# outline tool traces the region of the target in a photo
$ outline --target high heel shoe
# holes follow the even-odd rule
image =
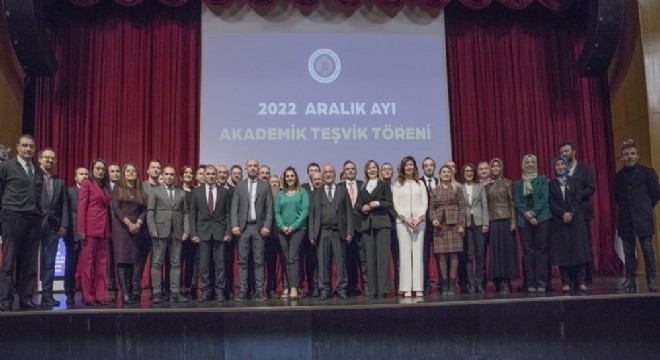
[[[405,292],[404,297],[408,298],[412,297],[412,292],[408,291],[409,292]]]

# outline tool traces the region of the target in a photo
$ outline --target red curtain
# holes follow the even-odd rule
[[[513,180],[520,177],[522,155],[531,152],[539,156],[541,173],[552,175],[550,160],[557,155],[559,143],[566,140],[576,143],[579,160],[594,165],[598,187],[594,200],[596,214],[593,223],[595,266],[602,274],[618,274],[622,269],[613,249],[614,236],[609,181],[613,169],[608,93],[606,80],[579,78],[575,65],[584,32],[585,12],[575,7],[563,12],[555,12],[538,5],[515,11],[497,5],[477,12],[453,1],[446,11],[448,64],[453,152],[459,166],[467,161],[476,162],[498,156],[504,160],[505,175]],[[39,146],[53,146],[59,154],[58,172],[71,184],[75,166],[86,166],[94,156],[120,162],[132,161],[142,170],[153,156],[180,166],[185,163],[196,164],[199,156],[200,4],[190,4],[174,9],[147,4],[128,10],[101,4],[91,9],[73,11],[67,8],[51,13],[50,34],[61,67],[55,77],[37,80],[35,132]],[[556,6],[567,1],[543,0]]]
[[[622,266],[614,250],[613,212],[609,182],[614,171],[613,164],[607,82],[605,78],[597,79],[579,77],[575,64],[580,50],[585,27],[584,14],[578,7],[558,14],[536,7],[516,12],[494,7],[479,11],[472,11],[460,6],[450,5],[446,10],[447,45],[451,122],[452,150],[459,167],[467,161],[475,163],[497,157],[503,158],[505,176],[514,180],[521,178],[521,162],[523,154],[534,153],[539,158],[539,172],[553,178],[552,162],[562,142],[569,141],[575,144],[578,160],[593,165],[597,178],[597,190],[594,199],[595,217],[592,223],[594,266],[603,274],[619,274]]]
[[[65,7],[53,10],[50,15],[49,31],[53,48],[59,61],[59,70],[54,77],[39,79],[37,86],[35,121],[35,132],[39,146],[52,146],[58,153],[58,173],[71,185],[75,168],[81,166],[87,167],[93,158],[100,157],[108,161],[134,162],[145,178],[145,169],[150,159],[158,157],[164,164],[171,163],[178,167],[184,164],[196,164],[198,159],[200,59],[200,6],[192,4],[173,10],[160,6],[146,7],[139,11],[102,7],[84,11]]]

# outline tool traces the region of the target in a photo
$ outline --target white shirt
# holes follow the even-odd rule
[[[332,196],[330,197],[333,198],[334,198],[335,192],[335,185],[325,185],[324,190],[327,197],[328,191],[329,188]]]
[[[16,156],[17,160],[22,167],[23,167],[27,174],[30,174],[30,168],[28,167],[32,167],[32,174],[34,174],[34,168],[32,164],[26,161],[19,156]]]
[[[464,186],[466,193],[468,197],[468,205],[472,205],[472,201],[474,184],[469,184],[465,183]],[[470,213],[472,214],[473,211],[472,210],[471,206],[470,207]]]
[[[430,189],[432,189],[437,186],[436,180],[432,177],[430,177],[430,178],[425,175],[424,175],[423,179],[425,186],[426,186]],[[431,185],[429,188],[429,181],[430,180]]]
[[[428,207],[428,197],[426,187],[422,181],[415,182],[414,180],[408,180],[402,185],[397,181],[394,187],[393,196],[393,202],[395,211],[401,216],[405,217],[406,219],[417,218],[425,215]],[[400,218],[396,221],[403,222]]]
[[[377,181],[379,181],[375,179],[371,179],[367,181],[366,187],[367,191],[371,194],[376,187],[377,185]]]
[[[573,176],[573,174],[577,166],[577,160],[575,160],[573,166],[569,168],[569,172],[568,174],[569,176]]]
[[[256,219],[256,210],[255,206],[257,189],[257,179],[249,179],[248,177],[248,192],[250,196],[250,204],[249,208],[250,208],[249,220],[251,221],[255,221]],[[252,192],[250,192],[250,188],[252,185]]]

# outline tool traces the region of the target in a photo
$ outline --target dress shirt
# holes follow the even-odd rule
[[[210,188],[213,195],[214,205],[213,210],[215,210],[215,203],[217,199],[217,187],[212,185],[207,184],[206,191],[205,191],[207,202],[208,204],[209,198],[208,193]]]
[[[425,185],[429,190],[435,188],[437,185],[435,179],[432,177],[430,177],[430,178],[424,175],[423,180]],[[431,185],[429,187],[429,181]]]
[[[472,201],[474,184],[470,183],[472,184],[465,183],[464,186],[466,193],[468,197],[468,204],[470,204],[471,206]],[[472,215],[473,211],[472,208],[470,206],[470,212]]]
[[[256,221],[257,216],[256,215],[256,210],[255,206],[257,189],[257,180],[255,179],[249,179],[248,177],[248,190],[250,197],[250,208],[249,221]]]
[[[370,179],[369,181],[368,179],[366,186],[366,190],[371,194],[376,187],[377,185],[377,180],[375,179]]]
[[[335,191],[335,185],[325,185],[325,186],[324,190],[327,195],[329,190],[330,190],[331,195],[332,195],[330,200],[334,199]]]
[[[24,159],[19,156],[17,156],[17,160],[21,165],[28,175],[32,174],[32,177],[34,174],[34,167],[32,163],[30,162],[25,161]]]

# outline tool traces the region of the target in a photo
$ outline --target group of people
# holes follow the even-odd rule
[[[518,271],[515,230],[519,233],[523,251],[523,291],[540,294],[551,288],[551,264],[559,265],[563,291],[587,292],[592,281],[590,222],[594,215],[591,199],[595,191],[594,169],[577,160],[575,145],[564,143],[553,161],[554,179],[539,174],[536,155],[528,154],[522,158],[522,177],[515,182],[503,177],[503,161],[497,158],[475,164],[465,163],[459,172],[452,160],[437,168],[431,157],[423,158],[421,172],[414,157],[406,156],[400,161],[396,178],[393,164],[368,160],[363,168],[364,180],[357,180],[357,165],[349,160],[344,163],[339,183],[334,165],[311,163],[306,167],[309,182],[302,184],[296,168],[288,167],[279,176],[253,158],[241,166],[212,165],[173,167],[152,159],[144,182],[136,165],[111,163],[97,159],[75,171],[75,186],[65,189],[64,181],[53,173],[57,156],[53,148],[40,149],[34,165],[35,143],[31,135],[20,136],[16,158],[0,163],[0,187],[3,260],[0,275],[0,310],[12,310],[15,268],[19,308],[36,308],[33,298],[38,254],[41,250],[42,286],[41,307],[60,305],[53,295],[55,258],[59,238],[66,239],[65,290],[67,304],[74,305],[77,272],[85,306],[105,305],[119,297],[122,304],[132,304],[141,298],[143,273],[150,253],[151,302],[221,301],[277,298],[276,284],[281,276],[284,297],[294,300],[302,296],[346,298],[361,293],[373,299],[391,294],[393,268],[395,292],[404,297],[420,297],[430,293],[429,261],[433,252],[438,269],[438,289],[444,296],[461,292],[482,293],[491,279],[499,293],[508,294]],[[614,190],[626,260],[626,278],[619,290],[634,291],[636,266],[634,240],[638,236],[645,258],[649,290],[655,291],[655,263],[651,240],[654,233],[653,208],[660,197],[655,171],[638,163],[637,148],[629,141],[622,148],[624,167],[615,177]],[[234,285],[234,260],[238,264],[238,290]],[[278,259],[281,263],[281,274],[276,273]]]

